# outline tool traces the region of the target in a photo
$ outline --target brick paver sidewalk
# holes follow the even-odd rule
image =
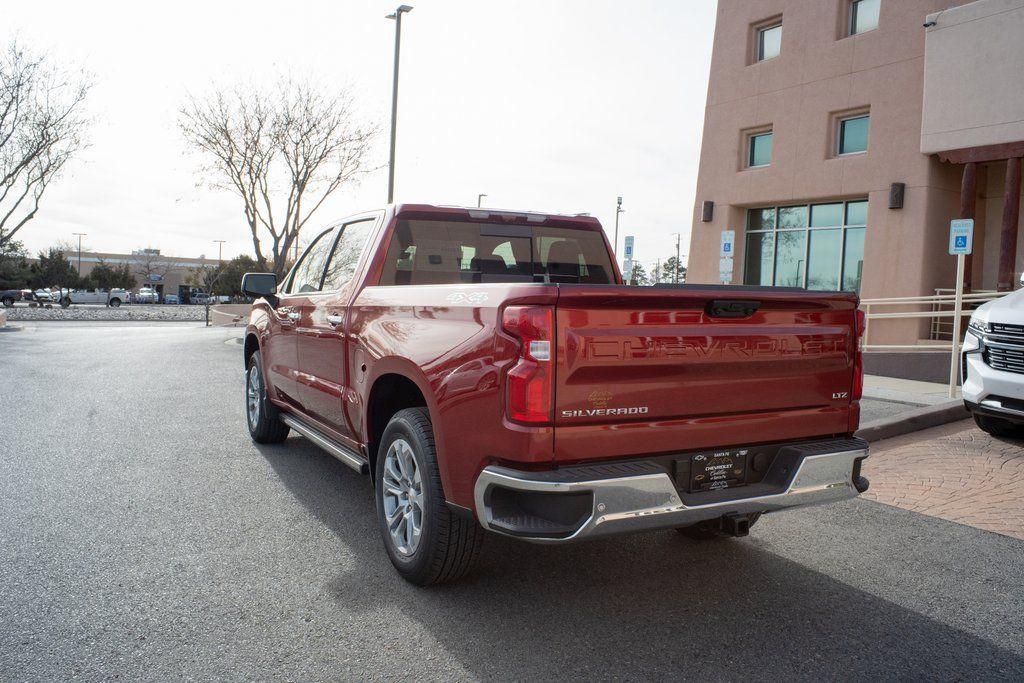
[[[864,474],[871,480],[871,487],[864,497],[891,505],[998,533],[1024,539],[1024,442],[993,438],[977,428],[972,420],[965,420],[878,442],[871,446],[871,455],[864,465]]]

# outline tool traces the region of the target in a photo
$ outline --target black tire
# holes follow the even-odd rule
[[[1006,438],[1024,438],[1024,425],[1007,420],[995,417],[982,415],[975,413],[973,416],[978,427],[992,436]]]
[[[474,520],[453,514],[446,504],[441,483],[432,428],[428,412],[425,408],[409,408],[397,412],[387,425],[379,446],[376,464],[374,492],[379,526],[386,551],[392,563],[400,575],[409,582],[419,586],[444,583],[458,579],[471,569],[478,557],[485,532]],[[421,530],[417,544],[410,552],[403,551],[393,538],[387,521],[385,509],[385,468],[391,446],[402,440],[411,448],[420,485],[418,506],[421,511]],[[400,499],[390,496],[391,503]]]
[[[727,534],[724,534],[720,529],[719,519],[700,522],[689,526],[675,528],[677,532],[693,540],[705,541],[723,538],[733,538]],[[753,527],[761,515],[761,513],[748,514],[749,526]]]
[[[118,298],[112,298],[108,303],[109,306],[113,308],[118,308],[121,304],[121,300]]]
[[[60,304],[61,308],[65,309],[69,307],[72,303],[70,299],[71,298],[65,297],[60,300]]]
[[[9,308],[13,307],[14,303],[14,299],[10,297],[6,297],[2,299],[2,304],[4,308]]]
[[[257,443],[264,444],[280,443],[286,439],[291,429],[280,418],[280,410],[269,401],[259,351],[250,354],[247,364],[246,381],[246,412],[247,424],[251,438]],[[250,389],[254,389],[255,397],[255,417],[250,402]],[[255,382],[254,388],[250,383]]]

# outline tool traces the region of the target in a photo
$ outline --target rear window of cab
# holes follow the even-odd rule
[[[602,234],[591,230],[481,223],[422,220],[400,220],[388,246],[380,285],[406,285],[513,282],[611,284],[614,278],[609,255]]]

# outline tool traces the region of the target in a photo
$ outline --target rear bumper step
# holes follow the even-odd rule
[[[667,469],[647,461],[575,467],[543,472],[528,472],[490,465],[480,473],[475,486],[476,513],[481,524],[489,530],[540,543],[562,543],[606,535],[685,526],[707,520],[827,503],[853,498],[868,488],[868,481],[860,475],[860,462],[868,456],[867,443],[857,438],[787,446],[786,458],[779,458],[763,484],[695,494],[679,493]]]

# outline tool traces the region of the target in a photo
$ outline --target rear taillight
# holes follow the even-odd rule
[[[549,307],[510,306],[504,310],[502,324],[504,330],[521,342],[519,361],[507,374],[506,408],[508,418],[513,421],[529,424],[547,424],[551,423],[553,385],[552,381],[553,309]]]
[[[863,339],[866,323],[866,316],[863,310],[857,309],[855,320],[855,335],[854,364],[853,383],[851,397],[852,401],[858,401],[862,398],[864,383],[863,351],[862,348]]]

